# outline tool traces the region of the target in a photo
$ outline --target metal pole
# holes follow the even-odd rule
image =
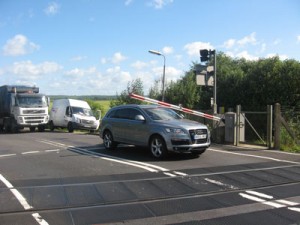
[[[164,56],[161,52],[153,50],[149,50],[148,52],[152,54],[159,55],[159,56],[163,56],[164,60],[163,74],[162,83],[162,101],[164,101],[165,93],[165,89],[164,91],[165,87],[165,66],[166,62],[165,55]]]
[[[161,54],[163,56],[164,60],[163,74],[162,85],[162,101],[164,101],[165,97],[165,67],[166,61],[165,56]]]
[[[216,50],[212,51],[214,52],[214,92],[213,96],[214,100],[213,106],[214,108],[213,110],[214,114],[217,114],[217,80],[216,75],[217,71],[216,60]]]
[[[273,109],[272,105],[268,105],[267,108],[267,143],[268,149],[271,149],[272,147],[272,129],[273,129],[272,125],[273,121],[273,117],[272,115]]]
[[[280,150],[280,144],[281,146],[280,139],[281,122],[280,120],[281,114],[281,105],[278,103],[275,104],[274,113],[274,117],[275,115],[274,122],[274,129],[275,127],[274,134],[274,149],[279,150]]]

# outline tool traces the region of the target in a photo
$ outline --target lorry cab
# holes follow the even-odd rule
[[[67,128],[70,133],[77,129],[80,130],[87,130],[94,131],[98,129],[100,121],[100,118],[98,119],[94,116],[89,104],[85,101],[73,99],[58,99],[53,101],[53,104],[50,113],[50,118],[49,122],[50,130],[53,131],[56,127],[63,128]]]

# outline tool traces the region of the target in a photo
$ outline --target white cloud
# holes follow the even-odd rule
[[[183,74],[183,71],[178,69],[174,67],[166,67],[165,70],[165,79],[167,82],[174,81],[178,80]],[[153,79],[156,80],[161,80],[163,75],[163,67],[154,67],[152,70],[152,74],[154,75]]]
[[[51,4],[50,2],[46,8],[45,8],[44,12],[48,15],[53,15],[57,14],[60,8],[60,5],[59,4],[55,2],[51,2]]]
[[[247,60],[258,60],[259,58],[255,56],[250,55],[247,51],[243,51],[237,54],[236,55],[237,58],[245,58]]]
[[[26,36],[19,34],[17,35],[16,35],[11,39],[9,39],[3,47],[3,53],[4,55],[13,56],[18,56],[28,54],[34,51],[39,49],[39,46],[34,43],[29,41]]]
[[[135,68],[136,70],[140,70],[148,66],[148,64],[144,62],[140,61],[138,61],[134,62],[132,65],[131,63],[131,67]]]
[[[5,73],[9,73],[23,78],[27,80],[33,80],[38,78],[43,75],[52,74],[57,72],[62,69],[62,66],[54,62],[45,62],[38,64],[34,64],[30,61],[22,61],[20,62],[16,62],[5,70]]]
[[[226,49],[230,49],[231,48],[236,44],[236,40],[234,39],[230,39],[226,41],[225,41],[223,45]]]
[[[96,68],[97,67],[91,67],[89,68],[85,70],[86,69],[82,69],[76,68],[69,71],[66,71],[65,74],[69,76],[76,77],[81,77],[92,74],[96,74],[97,73]]]
[[[134,0],[126,0],[125,3],[126,6],[130,5],[133,1]]]
[[[125,56],[124,56],[119,52],[118,52],[114,54],[112,60],[111,59],[112,63],[117,64],[127,59]]]
[[[256,39],[255,35],[256,37],[256,33],[254,32],[250,34],[251,35],[246,36],[243,38],[237,41],[238,44],[242,46],[244,46],[248,44],[256,45],[255,44],[257,43]]]
[[[270,58],[278,56],[280,59],[281,60],[285,60],[289,58],[287,55],[280,55],[272,53],[268,54],[267,54],[266,58]]]
[[[165,6],[169,4],[173,3],[173,0],[153,0],[151,1],[147,4],[151,7],[154,7],[156,9],[161,9]]]
[[[280,39],[275,39],[277,40],[274,40],[272,44],[274,45],[278,45],[281,41]]]
[[[172,54],[174,51],[173,47],[167,46],[165,46],[162,50],[163,53],[166,54]]]
[[[107,58],[103,57],[100,59],[101,64],[105,64],[109,63],[118,64],[127,59],[127,57],[126,57],[119,52],[116,52],[111,58]]]
[[[86,57],[88,56],[83,56],[77,55],[79,56],[74,56],[74,57],[69,60],[71,61],[82,61],[88,58]]]
[[[297,43],[300,43],[300,35],[298,35],[297,38]]]
[[[184,46],[184,50],[186,50],[188,55],[193,57],[197,57],[200,56],[200,52],[199,54],[200,49],[214,49],[214,47],[208,42],[204,43],[206,42],[194,42],[192,43],[187,44]]]

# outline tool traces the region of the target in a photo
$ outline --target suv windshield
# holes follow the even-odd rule
[[[144,110],[151,119],[156,120],[167,120],[182,119],[176,112],[171,109],[165,108],[146,108],[148,109],[144,109]]]

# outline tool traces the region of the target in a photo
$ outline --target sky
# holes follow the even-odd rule
[[[114,95],[119,94],[127,88],[128,83],[140,78],[143,83],[145,96],[149,93],[149,89],[154,86],[155,81],[162,79],[164,64],[166,82],[175,81],[184,76],[185,72],[190,70],[193,63],[200,63],[199,49],[209,49],[224,53],[234,58],[244,58],[250,60],[279,56],[281,60],[292,59],[300,61],[300,0],[294,0],[112,0],[0,0],[0,85],[34,85],[40,87],[40,92],[50,95]],[[162,55],[149,54],[149,50],[159,51]]]

